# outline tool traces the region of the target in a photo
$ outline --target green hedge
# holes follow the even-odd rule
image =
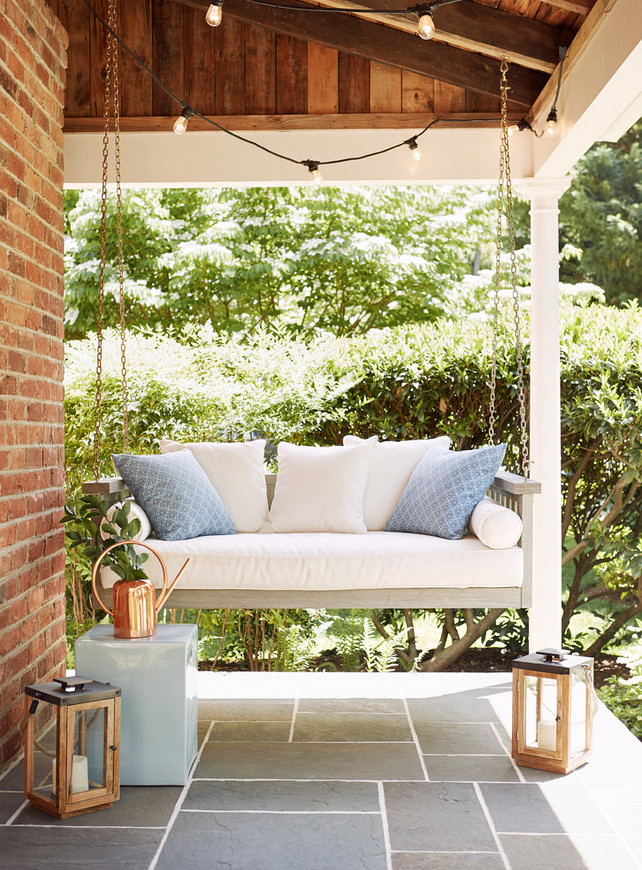
[[[129,341],[130,449],[134,452],[155,452],[160,437],[182,440],[238,440],[249,434],[302,443],[337,444],[345,432],[396,440],[447,434],[458,449],[487,442],[491,354],[490,327],[486,320],[469,319],[459,323],[445,322],[373,332],[362,338],[326,339],[310,346],[264,336],[251,343],[238,339],[189,348],[168,340],[133,338]],[[586,605],[603,618],[604,626],[589,648],[594,652],[624,625],[635,624],[640,612],[638,588],[642,574],[641,528],[642,488],[642,311],[635,305],[619,310],[596,304],[563,304],[561,321],[564,562],[569,585],[565,600],[565,628],[575,610]],[[87,341],[69,345],[66,393],[68,482],[72,491],[82,477],[90,477],[93,448],[93,350]],[[507,328],[498,343],[498,437],[509,444],[507,466],[517,469],[518,409],[513,340]],[[106,356],[102,465],[104,474],[113,474],[108,453],[122,450],[116,340],[112,335]]]

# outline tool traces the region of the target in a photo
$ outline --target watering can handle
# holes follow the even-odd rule
[[[114,543],[105,549],[95,563],[92,570],[92,590],[95,597],[101,608],[113,617],[114,615],[113,611],[109,610],[101,599],[96,587],[96,580],[100,564],[102,560],[110,551],[119,546],[130,544],[143,547],[151,552],[158,560],[161,566],[163,577],[163,583],[160,601],[164,601],[183,571],[189,561],[189,558],[181,569],[169,590],[167,590],[168,578],[165,564],[158,552],[152,547],[146,543],[132,540],[126,540]]]

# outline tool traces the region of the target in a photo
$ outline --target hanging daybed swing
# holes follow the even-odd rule
[[[199,608],[436,608],[522,608],[531,605],[532,563],[532,500],[541,487],[528,477],[527,419],[516,276],[512,194],[507,116],[507,61],[502,62],[500,167],[499,173],[490,408],[490,443],[494,443],[502,236],[503,221],[507,218],[510,247],[510,276],[514,317],[522,476],[499,470],[491,484],[484,502],[483,522],[475,524],[475,533],[456,541],[425,534],[384,531],[382,525],[359,535],[315,530],[308,532],[241,529],[239,534],[209,534],[181,540],[154,539],[154,548],[163,559],[170,577],[176,575],[188,556],[191,562],[164,606]],[[122,402],[124,454],[128,454],[127,384],[125,350],[125,314],[123,278],[117,42],[108,31],[101,212],[101,254],[99,280],[94,481],[83,484],[83,493],[102,496],[111,502],[129,494],[124,481],[117,477],[100,479],[102,365],[108,162],[108,147],[112,113],[115,138]],[[485,539],[480,528],[489,516],[495,531],[516,514],[521,518],[521,536],[512,529],[510,540],[499,540],[494,533]],[[112,603],[111,588],[117,577],[107,568],[100,569],[100,595],[109,607]],[[274,495],[277,475],[267,473],[264,484],[266,517]],[[161,566],[151,559],[144,567],[151,581],[160,586]],[[115,2],[109,1],[109,27],[115,31]],[[242,491],[247,482],[238,479],[238,489]]]

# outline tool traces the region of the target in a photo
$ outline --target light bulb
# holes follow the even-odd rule
[[[207,24],[213,27],[220,25],[222,18],[222,3],[211,3],[206,14],[206,20]]]
[[[418,20],[417,32],[420,37],[425,40],[429,40],[434,36],[436,29],[433,18],[431,13],[427,11],[421,14]]]
[[[173,127],[174,132],[178,135],[182,135],[186,132],[188,124],[189,119],[192,115],[192,111],[188,108],[184,108],[181,113],[175,121]]]
[[[557,132],[557,112],[555,108],[553,108],[547,117],[545,126],[544,131],[544,135],[550,138],[554,137]]]
[[[317,185],[321,185],[323,182],[323,178],[318,168],[310,169],[310,174],[313,184]]]
[[[413,139],[408,142],[408,146],[411,152],[414,162],[420,162],[422,158],[422,153],[415,139]]]
[[[514,124],[510,126],[509,126],[507,130],[508,136],[512,138],[514,134],[520,130],[519,125],[515,124]]]

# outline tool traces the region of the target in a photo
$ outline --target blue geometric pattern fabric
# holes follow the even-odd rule
[[[503,460],[507,445],[502,444],[468,451],[429,451],[419,462],[385,526],[385,531],[419,533],[453,540],[460,539],[466,534],[471,513],[484,496]]]
[[[156,537],[162,540],[184,540],[209,535],[224,535],[237,533],[234,526],[216,491],[189,449],[171,454],[142,456],[128,454],[112,455],[115,467],[136,500],[148,516]]]

